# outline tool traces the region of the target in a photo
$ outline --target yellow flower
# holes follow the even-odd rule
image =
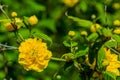
[[[15,18],[15,25],[14,22],[9,23],[11,22],[5,23],[6,30],[7,29],[9,31],[13,31],[17,29],[20,29],[21,27],[22,26],[18,24],[23,22],[22,21],[20,18]]]
[[[17,26],[13,24],[12,26],[12,23],[9,22],[5,24],[6,29],[9,31],[13,31],[20,28],[20,26]],[[14,25],[14,26],[13,27],[13,25]],[[17,27],[17,28],[16,29],[16,27]]]
[[[87,31],[82,31],[80,34],[84,36],[87,36],[87,34],[88,36]]]
[[[12,12],[11,15],[12,17],[16,17],[17,15],[17,13],[16,12]]]
[[[114,9],[119,9],[120,8],[120,4],[118,3],[114,3],[113,6]]]
[[[29,24],[33,26],[38,23],[38,20],[36,16],[34,15],[32,16],[28,19],[28,22],[31,23]]]
[[[90,28],[91,32],[96,32],[98,28],[99,29],[101,26],[98,24],[93,24]]]
[[[30,38],[28,39],[24,42],[23,41],[19,47],[19,53],[20,51],[18,62],[19,60],[19,64],[20,64],[27,70],[34,70],[38,72],[40,72],[44,70],[48,65],[48,63],[52,55],[51,51],[47,50],[47,48],[46,43],[42,42],[42,40],[41,39],[33,38],[35,39]]]
[[[107,50],[105,47],[104,49],[106,56],[106,60],[110,61],[109,62],[109,64],[106,68],[106,71],[108,71],[112,72],[116,74],[116,76],[120,76],[120,72],[119,72],[118,68],[120,68],[120,61],[116,60],[118,59],[118,55],[114,54],[111,54],[110,49]]]
[[[69,31],[68,34],[70,36],[74,36],[75,34],[75,32],[73,31]]]
[[[120,28],[116,28],[113,32],[116,34],[120,34]]]
[[[90,66],[90,69],[94,70],[95,68],[96,63],[96,59],[94,57],[94,61],[91,65],[89,62],[89,60],[88,55],[84,56],[86,57],[85,61],[88,66]]]
[[[66,6],[71,7],[72,7],[80,1],[78,0],[63,0],[63,2]]]
[[[116,26],[120,26],[120,20],[114,20],[113,24]]]

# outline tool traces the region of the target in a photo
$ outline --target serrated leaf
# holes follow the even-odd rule
[[[116,76],[113,72],[105,71],[104,70],[103,75],[104,79],[107,80],[116,80]]]
[[[78,26],[82,27],[87,28],[89,29],[92,24],[93,26],[93,23],[91,21],[78,18],[78,17],[69,16],[67,15],[68,18],[74,21],[78,24]]]
[[[33,36],[39,38],[40,38],[50,43],[51,45],[52,43],[52,39],[50,37],[43,33],[39,32],[40,33],[34,33]]]

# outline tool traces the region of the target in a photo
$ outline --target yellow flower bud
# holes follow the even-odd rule
[[[120,26],[120,20],[116,20],[112,23],[116,26]]]
[[[36,16],[35,15],[31,16],[28,20],[28,22],[31,23],[29,24],[33,26],[34,25],[38,23],[38,20]]]
[[[75,32],[73,31],[69,31],[68,34],[70,36],[74,36],[75,34]]]
[[[116,28],[113,32],[116,34],[120,34],[120,28]]]
[[[12,17],[16,17],[17,15],[17,13],[16,12],[12,12],[11,15]]]
[[[114,9],[119,9],[120,8],[120,4],[118,3],[114,3],[113,6]]]
[[[96,32],[98,28],[99,29],[101,26],[98,24],[93,24],[90,28],[91,32]]]
[[[63,2],[66,6],[71,7],[72,7],[80,1],[78,0],[63,0]]]
[[[14,26],[10,23],[6,23],[5,26],[8,31],[14,31],[15,29],[15,27],[17,27],[18,30],[20,28],[20,26],[17,26],[12,27]]]
[[[88,35],[86,31],[82,31],[80,34],[84,36],[87,36]]]

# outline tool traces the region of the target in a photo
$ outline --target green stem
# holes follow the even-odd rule
[[[64,59],[52,57],[51,60],[60,61],[66,62],[66,60]]]

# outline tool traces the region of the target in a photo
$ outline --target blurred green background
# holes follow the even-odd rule
[[[82,19],[88,20],[92,21],[94,19],[90,18],[94,15],[99,19],[96,22],[102,25],[102,26],[109,25],[110,27],[114,27],[113,25],[113,21],[117,19],[120,20],[120,1],[118,0],[79,0],[79,2],[72,7],[70,7],[65,4],[64,4],[62,0],[1,0],[1,4],[7,5],[4,8],[4,9],[9,16],[11,17],[11,12],[15,11],[16,12],[18,13],[18,17],[22,18],[25,16],[29,17],[33,15],[36,15],[39,20],[39,22],[38,24],[34,26],[33,31],[36,31],[41,32],[47,35],[51,38],[52,38],[53,43],[49,48],[52,52],[54,57],[61,57],[62,54],[69,52],[69,49],[63,46],[63,41],[67,38],[66,36],[68,35],[68,31],[73,30],[78,34],[79,38],[80,38],[80,31],[84,30],[88,31],[88,34],[90,34],[90,29],[88,28],[83,28],[83,27],[76,24],[76,23],[69,19],[67,17],[65,14],[66,13],[73,16],[78,17]],[[48,67],[44,71],[39,73],[34,71],[25,71],[22,66],[19,65],[17,61],[18,57],[18,51],[5,51],[5,56],[7,59],[7,64],[5,64],[4,59],[4,57],[0,53],[0,80],[2,80],[7,76],[8,79],[11,80],[80,80],[79,77],[79,75],[76,69],[74,68],[73,68],[70,70],[64,70],[64,62],[60,62],[50,61]],[[1,20],[0,25],[0,43],[9,45],[13,46],[17,46],[19,45],[15,39],[14,33],[10,32],[7,31],[4,26],[3,22]],[[28,33],[26,30],[27,29],[21,29],[20,32],[23,36],[25,38],[27,37]],[[6,19],[6,18],[1,11],[0,14],[0,20],[2,19]],[[8,71],[7,75],[4,70],[6,65],[7,65]],[[78,40],[81,44],[85,41],[82,41],[82,39],[75,39]],[[107,7],[106,14],[105,12],[105,4]],[[107,19],[107,24],[106,21],[106,17]]]

